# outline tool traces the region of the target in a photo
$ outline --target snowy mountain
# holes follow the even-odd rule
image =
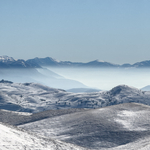
[[[136,102],[145,104],[150,105],[150,92],[145,92],[129,86],[123,85],[118,86],[109,91],[104,91],[89,93],[72,93],[64,91],[65,90],[51,88],[40,84],[32,83],[0,83],[0,99],[1,97],[0,109],[4,109],[9,110],[25,112],[41,112],[45,110],[57,109],[72,108],[96,108],[108,106],[123,103]]]
[[[36,63],[41,66],[48,66],[63,67],[117,67],[120,65],[113,64],[108,62],[102,61],[97,60],[86,63],[77,62],[63,61],[59,61],[50,57],[42,58],[41,58],[35,57],[37,58],[27,60],[26,62],[31,63],[29,64]]]
[[[132,65],[128,63],[126,64],[121,65],[121,67],[126,68],[134,67],[135,68],[149,68],[150,66],[150,60],[146,60],[146,61],[137,62],[133,64]]]
[[[3,125],[5,124],[0,123],[0,149],[3,150],[67,150],[82,150],[84,149],[77,146],[67,143],[62,142],[57,140],[50,139],[47,139],[43,137],[38,137],[33,134],[30,134],[24,131],[11,126]]]
[[[150,66],[150,60],[145,60],[147,61],[138,62],[132,65],[133,67],[140,68],[149,68]]]
[[[16,61],[14,58],[6,56],[0,56],[0,62],[4,62],[2,63],[7,62],[12,62]]]
[[[29,59],[25,62],[32,64],[36,63],[37,64],[41,65],[42,66],[48,66],[46,65],[57,66],[59,64],[59,60],[58,62],[57,60],[50,57],[43,58],[39,58],[37,57],[33,59]]]
[[[35,57],[37,58],[27,60],[26,62],[30,64],[37,64],[41,66],[45,66],[66,67],[110,67],[111,69],[111,67],[115,68],[113,67],[119,68],[117,67],[122,68],[133,68],[131,67],[138,68],[145,68],[150,67],[150,60],[146,60],[146,61],[139,62],[132,64],[126,63],[122,65],[110,63],[111,62],[100,61],[102,60],[96,60],[85,63],[79,62],[63,61],[59,61],[50,57],[42,58],[41,58]]]
[[[108,62],[97,60],[92,61],[87,63],[85,63],[80,66],[85,67],[119,67],[119,65],[110,63]]]
[[[117,148],[121,150],[123,146],[127,148],[127,149],[131,149],[131,146],[135,150],[141,149],[141,145],[137,146],[139,141],[142,145],[144,150],[148,150],[144,148],[144,142],[146,143],[145,147],[150,147],[148,140],[146,138],[150,139],[150,107],[142,104],[132,103],[123,104],[117,105],[101,108],[90,110],[68,114],[63,115],[59,116],[50,117],[34,122],[29,123],[19,126],[19,127],[31,132],[31,131],[36,134],[40,136],[44,136],[49,137],[63,141],[94,150],[103,149],[108,149]],[[136,147],[132,146],[136,144]]]
[[[91,61],[86,63],[78,62],[64,61],[60,61],[50,57],[40,58],[36,57],[36,58],[26,60],[26,61],[22,59],[17,59],[17,60],[11,57],[5,56],[0,56],[0,68],[41,68],[41,66],[45,66],[60,67],[105,67],[109,68],[113,67],[120,68],[132,68],[130,67],[139,68],[149,68],[150,66],[150,60],[146,60],[146,61],[139,62],[132,64],[127,63],[122,65],[116,64],[111,63],[109,62],[98,60]]]
[[[11,57],[5,56],[0,56],[0,68],[39,68],[41,67],[37,64],[33,63],[31,64],[26,62],[25,60],[21,59],[16,60]]]
[[[60,67],[64,67],[69,66],[67,67],[72,66],[77,66],[83,63],[77,63],[79,62],[75,63],[68,61],[61,61],[51,58],[52,57],[40,58],[37,57],[33,59],[29,59],[25,62],[32,64],[36,64],[35,63],[41,66],[51,66]]]

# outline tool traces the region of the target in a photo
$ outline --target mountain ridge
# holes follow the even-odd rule
[[[122,68],[132,68],[130,67],[139,68],[149,68],[150,66],[150,60],[140,61],[142,62],[137,62],[133,64],[126,63],[121,65],[120,64],[116,64],[108,62],[101,60],[94,60],[86,63],[80,62],[63,61],[59,61],[50,57],[41,58],[35,57],[37,58],[29,59],[25,62],[33,63],[37,63],[39,65],[44,66],[61,67],[105,67],[110,68],[114,67],[119,68],[117,67]]]
[[[96,60],[84,63],[82,62],[78,62],[64,61],[60,61],[56,59],[50,57],[40,58],[36,57],[32,59],[25,60],[21,59],[15,59],[11,57],[5,56],[0,56],[0,68],[40,68],[44,66],[59,67],[94,67],[111,68],[149,68],[150,66],[150,60],[140,61],[142,62],[137,62],[133,64],[126,63],[121,65],[120,64],[116,64],[100,60]]]

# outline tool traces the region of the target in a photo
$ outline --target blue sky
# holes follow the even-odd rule
[[[0,0],[0,55],[7,55],[16,58],[20,58],[27,59],[37,57],[44,57],[49,56],[61,60],[79,61],[86,62],[97,59],[115,63],[133,63],[139,61],[150,59],[150,0]]]

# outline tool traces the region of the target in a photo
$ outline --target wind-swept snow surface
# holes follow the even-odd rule
[[[3,124],[0,124],[0,149],[3,150],[82,150],[84,149],[79,147],[71,144],[66,143],[56,140],[40,138],[41,137],[37,137],[34,135],[29,134],[25,132],[12,127],[9,127]]]
[[[140,104],[132,103],[126,103],[128,104],[123,104],[102,108],[80,112],[73,113],[59,116],[48,118],[34,122],[29,123],[19,126],[19,127],[35,133],[41,136],[51,137],[57,139],[74,144],[87,148],[94,150],[105,148],[111,148],[116,147],[138,141],[148,137],[150,137],[150,106]]]

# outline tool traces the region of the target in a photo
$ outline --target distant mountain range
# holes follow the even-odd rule
[[[45,66],[62,67],[108,67],[106,68],[110,67],[125,68],[132,68],[130,67],[139,68],[146,68],[150,67],[150,60],[142,61],[143,62],[138,62],[133,64],[129,64],[129,63],[121,65],[117,64],[115,64],[108,62],[97,60],[92,61],[85,63],[79,62],[63,61],[59,61],[50,57],[43,58],[39,58],[37,57],[33,59],[28,59],[26,62],[30,64],[32,65],[30,66],[34,66],[36,64],[40,66]]]
[[[89,62],[85,63],[79,62],[63,61],[59,61],[55,59],[48,57],[44,58],[40,58],[36,57],[37,58],[27,60],[26,62],[30,64],[37,64],[41,66],[45,66],[60,67],[120,67],[120,65],[114,64],[107,62],[96,60]]]
[[[31,59],[25,60],[21,59],[17,59],[17,60],[11,57],[5,56],[0,56],[0,68],[42,68],[42,66],[62,67],[97,67],[118,68],[132,68],[130,67],[139,68],[149,68],[150,66],[150,60],[142,61],[143,62],[138,62],[133,64],[129,64],[129,63],[121,65],[117,64],[115,64],[108,62],[97,60],[91,61],[86,63],[80,62],[63,61],[59,61],[50,57],[42,58],[38,58],[38,57]]]

